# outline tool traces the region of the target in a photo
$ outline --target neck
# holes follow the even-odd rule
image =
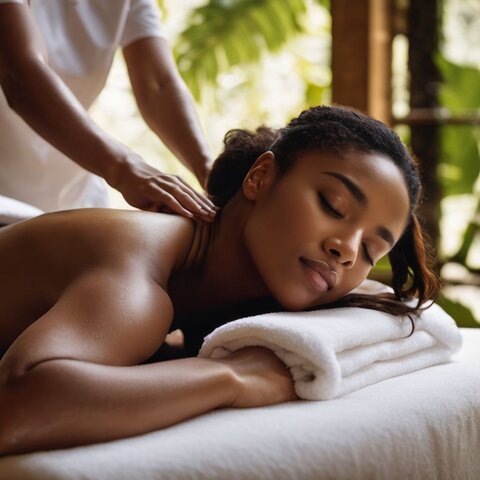
[[[238,304],[252,299],[270,295],[266,287],[250,257],[244,243],[243,234],[244,227],[248,217],[248,206],[240,199],[234,198],[220,211],[212,224],[201,222],[196,222],[194,236],[189,254],[184,265],[173,277],[169,285],[169,291],[177,312],[188,312],[196,310],[204,310]]]

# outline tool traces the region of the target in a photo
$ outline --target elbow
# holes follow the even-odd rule
[[[59,359],[48,359],[34,363],[16,362],[11,357],[9,362],[3,362],[4,358],[0,364],[0,456],[25,453],[62,447],[70,443],[70,413],[65,413],[61,390],[59,393],[59,383],[63,384],[70,373],[69,369],[62,368],[62,361],[59,369]]]
[[[20,73],[18,68],[9,68],[6,73],[2,75],[0,82],[1,87],[3,91],[6,101],[10,109],[16,112],[19,108],[21,101],[21,95],[23,79],[22,78],[22,74]]]
[[[181,93],[183,95],[188,92],[180,77],[170,73],[167,73],[161,76],[158,76],[153,79],[145,79],[141,85],[136,85],[134,92],[136,102],[143,117],[148,121],[147,117],[156,117],[158,113],[158,109],[164,107],[166,101],[170,101],[175,98]]]
[[[2,368],[0,376],[0,457],[3,456],[30,452],[36,449],[35,444],[31,441],[43,431],[42,424],[45,419],[37,403],[37,398],[41,385],[34,370],[28,371],[21,369],[8,369]]]
[[[33,449],[29,439],[30,433],[25,422],[19,421],[19,409],[14,407],[13,405],[6,405],[7,411],[2,404],[3,411],[0,415],[0,458],[5,456],[29,453],[36,449]]]
[[[0,457],[20,453],[24,453],[25,449],[21,440],[23,428],[21,418],[21,414],[22,408],[12,390],[11,386],[3,384],[0,387]]]
[[[37,82],[45,65],[40,59],[28,58],[8,66],[0,78],[0,85],[3,91],[7,104],[11,110],[20,115],[25,108],[28,108],[29,101],[29,97],[28,93],[31,89],[31,82]]]
[[[19,90],[18,86],[17,77],[13,73],[9,72],[9,73],[3,76],[0,83],[7,104],[10,109],[17,112],[17,106],[19,102]]]

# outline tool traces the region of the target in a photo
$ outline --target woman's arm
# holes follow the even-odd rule
[[[183,420],[232,404],[235,385],[233,373],[226,365],[212,360],[196,358],[187,358],[145,365],[121,367],[103,365],[82,361],[66,359],[47,360],[21,375],[12,377],[2,383],[0,390],[0,455],[4,455],[68,447],[111,440],[139,434],[170,426]]]
[[[14,342],[0,362],[0,455],[67,447],[116,439],[160,429],[217,408],[262,406],[297,399],[287,367],[270,350],[257,347],[244,348],[223,359],[186,358],[145,365],[137,365],[150,357],[164,341],[172,319],[172,306],[168,295],[156,284],[130,269],[98,269],[86,273],[69,287],[49,311],[25,330]]]
[[[213,360],[190,358],[147,365],[136,365],[150,356],[164,340],[172,319],[172,308],[169,297],[161,288],[129,270],[98,269],[87,273],[68,288],[52,309],[25,330],[8,350],[0,364],[0,454],[9,454],[64,447],[109,440],[151,431],[229,404],[233,401],[234,375],[228,367]]]

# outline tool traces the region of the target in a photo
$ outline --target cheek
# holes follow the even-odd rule
[[[318,210],[315,204],[298,193],[294,194],[290,193],[293,188],[282,187],[275,190],[260,204],[255,207],[248,221],[247,238],[251,247],[264,252],[267,257],[278,256],[271,261],[281,262],[283,257],[298,253],[305,242],[315,241],[318,235],[316,228],[318,221]]]
[[[284,235],[285,227],[281,217],[278,213],[278,210],[266,208],[255,208],[246,224],[244,231],[244,242],[249,253],[258,269],[262,273],[267,264],[272,262],[281,246],[277,239],[284,239]]]
[[[298,233],[296,228],[292,205],[281,199],[275,202],[275,197],[272,201],[266,202],[254,208],[245,226],[243,233],[243,239],[245,247],[260,276],[270,292],[277,297],[280,284],[288,284],[285,280],[289,273],[288,266],[298,247]]]
[[[341,285],[342,295],[343,296],[349,293],[354,289],[358,287],[368,276],[371,270],[369,267],[361,267],[345,272],[343,280]]]

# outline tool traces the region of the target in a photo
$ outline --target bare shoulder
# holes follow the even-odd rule
[[[51,309],[62,298],[70,297],[69,292],[77,292],[70,298],[92,298],[101,283],[103,295],[101,301],[106,311],[111,307],[114,316],[118,298],[129,298],[131,302],[122,317],[125,325],[130,324],[128,318],[149,318],[150,325],[155,325],[156,321],[154,313],[160,307],[154,301],[160,300],[164,313],[170,309],[170,300],[165,292],[170,273],[184,261],[190,249],[194,228],[192,221],[171,215],[134,211],[121,211],[106,209],[84,209],[71,211],[50,213],[0,230],[0,298],[2,305],[0,316],[0,349],[6,349],[20,333]],[[142,298],[143,292],[148,296],[148,303],[144,298],[144,304],[149,310],[138,312],[135,298]],[[162,318],[162,329],[167,328],[171,320],[170,314]]]
[[[82,221],[90,231],[92,245],[96,246],[103,258],[112,261],[130,264],[135,270],[144,269],[162,286],[166,287],[168,278],[173,270],[177,270],[185,261],[190,251],[194,235],[194,221],[176,215],[139,211],[92,209],[91,211],[85,210],[76,213],[83,216]]]
[[[50,213],[15,226],[10,235],[24,240],[23,251],[34,249],[37,263],[39,258],[50,259],[51,263],[66,267],[70,265],[75,270],[92,267],[121,264],[125,267],[129,266],[137,271],[144,266],[159,282],[168,277],[171,271],[184,262],[192,242],[194,231],[193,221],[178,216],[151,212],[92,208]]]
[[[169,297],[163,289],[143,276],[101,267],[87,271],[68,286],[53,307],[21,333],[8,350],[0,363],[0,378],[19,375],[48,360],[59,359],[72,359],[107,365],[133,365],[138,364],[150,357],[164,341],[173,318],[173,308]]]

